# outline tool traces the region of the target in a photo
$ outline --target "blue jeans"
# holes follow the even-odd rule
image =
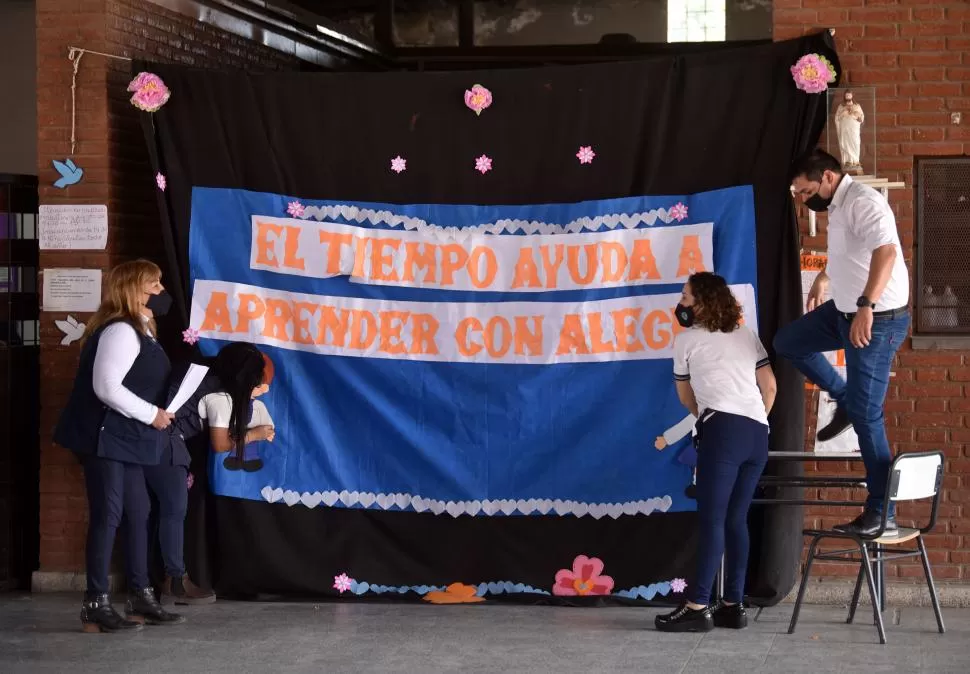
[[[725,563],[725,600],[735,603],[742,602],[749,553],[748,512],[759,480],[768,458],[768,426],[743,416],[717,412],[698,425],[696,486],[699,539],[694,583],[688,592],[688,600],[703,605],[710,604],[713,582],[723,554]]]
[[[868,490],[867,509],[878,514],[882,513],[892,456],[885,428],[883,407],[889,383],[891,366],[896,353],[908,333],[910,318],[908,312],[895,318],[874,316],[870,345],[860,349],[853,346],[849,340],[851,320],[836,309],[833,301],[829,301],[781,329],[775,336],[774,347],[777,354],[789,360],[811,381],[829,394],[846,412],[858,437],[860,450],[865,465]],[[847,377],[845,381],[822,354],[844,348]],[[895,515],[892,507],[889,516]]]

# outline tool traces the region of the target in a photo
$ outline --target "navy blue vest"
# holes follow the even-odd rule
[[[106,324],[87,340],[81,352],[79,365],[71,395],[55,430],[54,439],[56,443],[81,455],[94,455],[113,460],[142,465],[157,465],[167,444],[169,433],[124,416],[103,404],[94,392],[93,373],[98,344]],[[169,359],[159,344],[136,329],[140,342],[140,353],[123,381],[124,386],[140,398],[159,406],[164,406],[170,369]]]

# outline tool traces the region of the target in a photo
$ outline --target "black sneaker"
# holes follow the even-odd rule
[[[862,514],[849,523],[834,526],[834,530],[844,533],[852,534],[861,537],[873,537],[878,533],[882,524],[882,515],[873,511],[865,510]],[[898,535],[898,527],[894,517],[888,517],[882,536],[894,536]]]
[[[83,631],[88,633],[109,632],[134,632],[142,629],[142,623],[125,619],[115,610],[110,601],[108,593],[86,595],[83,601],[80,616]]]
[[[688,608],[685,601],[673,612],[656,616],[655,625],[659,631],[670,632],[707,632],[713,630],[714,625],[711,608],[707,607],[696,610]]]
[[[129,592],[126,608],[126,617],[131,621],[153,625],[173,625],[185,623],[185,616],[167,611],[156,599],[153,588],[148,587],[143,589]]]
[[[838,405],[831,421],[823,428],[818,431],[816,439],[820,442],[826,442],[837,437],[851,428],[851,422],[844,406]]]
[[[713,622],[716,627],[735,629],[744,629],[747,625],[747,616],[743,603],[738,603],[730,605],[725,604],[723,600],[719,600],[712,608]]]

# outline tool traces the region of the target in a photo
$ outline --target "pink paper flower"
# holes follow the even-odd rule
[[[130,101],[135,107],[147,112],[154,112],[161,108],[170,98],[171,92],[160,77],[152,73],[142,72],[137,75],[128,86],[128,91],[133,93]]]
[[[483,154],[475,160],[475,169],[484,175],[486,173],[492,169],[492,160],[488,156]]]
[[[304,206],[298,201],[291,201],[287,206],[287,212],[291,217],[300,218],[304,216],[305,210]]]
[[[597,558],[589,558],[584,555],[580,555],[575,558],[571,569],[561,569],[556,573],[553,594],[559,596],[607,595],[611,592],[614,586],[613,578],[601,574],[604,568],[603,562]]]
[[[186,481],[187,489],[189,490],[193,487],[194,483],[194,476],[192,473],[188,473],[187,476]]]
[[[688,207],[681,202],[679,202],[672,207],[671,207],[669,211],[669,215],[673,218],[679,221],[682,221],[687,218],[688,214]]]
[[[156,184],[159,190],[165,191],[167,186],[167,182],[166,178],[163,174],[159,172],[155,177]]]
[[[681,578],[676,578],[671,581],[671,588],[674,593],[682,593],[686,589],[687,585],[686,581]]]
[[[193,345],[198,342],[200,338],[200,334],[198,330],[194,328],[188,328],[182,332],[183,342]]]
[[[802,56],[790,69],[797,88],[808,93],[820,93],[828,88],[828,85],[836,80],[836,72],[834,66],[823,56],[814,53]]]
[[[406,170],[406,160],[399,155],[391,160],[391,170],[399,174],[400,173]]]
[[[577,152],[576,156],[581,164],[588,164],[592,162],[596,155],[591,146],[581,146]]]
[[[334,577],[334,583],[333,587],[338,590],[341,594],[346,591],[350,590],[353,581],[345,572],[339,575]]]
[[[466,90],[464,96],[464,100],[467,107],[475,111],[476,115],[480,115],[482,110],[489,107],[492,102],[492,94],[488,89],[476,83],[470,90]]]

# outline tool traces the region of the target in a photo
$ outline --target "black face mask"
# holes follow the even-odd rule
[[[804,202],[807,207],[813,211],[818,212],[826,212],[834,197],[831,196],[827,198],[822,197],[818,192],[810,197]]]
[[[151,311],[154,317],[161,317],[166,315],[169,311],[173,302],[171,295],[164,290],[156,295],[150,295],[146,303],[146,307]]]
[[[693,306],[685,306],[681,304],[678,304],[675,309],[675,315],[678,322],[683,328],[689,328],[694,324],[695,316]]]

